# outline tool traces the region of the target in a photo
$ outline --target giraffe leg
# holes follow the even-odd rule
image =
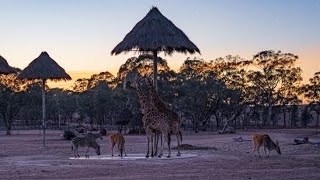
[[[150,138],[151,136],[149,130],[146,129],[146,133],[147,139],[146,137],[147,141],[147,153],[145,157],[148,158],[149,158],[149,152]],[[151,133],[152,133],[152,132],[151,131]]]
[[[160,155],[159,153],[158,157],[161,158],[163,154],[164,143],[166,142],[166,141],[168,137],[168,132],[166,131],[161,131],[161,135],[163,140],[161,143]]]
[[[154,157],[154,153],[155,155],[154,150],[154,136],[155,138],[154,133],[152,133],[151,136],[151,157]]]
[[[154,156],[157,156],[158,152],[158,146],[159,138],[160,134],[159,131],[155,131],[155,140],[154,144],[155,148]]]
[[[168,153],[167,158],[170,158],[171,156],[171,144],[170,146],[171,142],[171,138],[170,131],[167,135],[167,139]]]

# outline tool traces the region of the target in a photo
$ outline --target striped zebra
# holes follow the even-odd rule
[[[76,158],[80,157],[78,153],[78,147],[86,147],[85,156],[87,158],[89,158],[89,149],[90,147],[94,149],[95,149],[97,155],[100,155],[100,147],[98,143],[97,143],[95,139],[88,137],[76,137],[71,140],[71,149],[74,153],[75,158]]]
[[[102,141],[103,140],[102,136],[99,132],[99,134],[95,134],[90,132],[86,134],[85,133],[84,137],[93,138],[91,139],[97,140],[99,137]]]

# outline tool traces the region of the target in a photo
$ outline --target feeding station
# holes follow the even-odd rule
[[[123,52],[136,51],[143,53],[152,53],[153,57],[153,72],[154,86],[157,90],[157,57],[159,52],[163,52],[166,54],[170,55],[174,52],[188,53],[187,52],[192,54],[196,52],[200,53],[200,51],[196,45],[192,42],[188,38],[183,31],[176,27],[171,21],[161,14],[157,7],[152,7],[152,8],[145,17],[136,24],[133,28],[115,48],[111,52],[111,54],[117,55]]]

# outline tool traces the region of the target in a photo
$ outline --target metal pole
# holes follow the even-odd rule
[[[44,149],[46,147],[45,138],[45,134],[46,126],[45,122],[46,114],[45,109],[46,111],[45,104],[45,84],[46,80],[44,78],[42,81],[42,88],[43,86],[42,91],[42,110],[43,112],[42,123],[43,135],[42,133],[43,139],[43,145]]]
[[[153,77],[155,90],[158,91],[157,80],[157,51],[153,51]]]

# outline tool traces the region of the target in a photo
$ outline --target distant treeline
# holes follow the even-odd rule
[[[170,69],[165,59],[158,58],[158,65],[159,77],[158,84],[159,94],[163,101],[173,110],[180,114],[183,120],[183,127],[192,129],[197,132],[201,130],[224,129],[229,126],[246,127],[295,127],[318,126],[320,114],[320,72],[315,73],[314,77],[310,79],[308,84],[302,84],[302,68],[295,66],[299,56],[294,54],[271,51],[261,51],[248,60],[237,56],[228,56],[209,61],[198,59],[186,59],[177,73]],[[116,77],[107,71],[93,75],[89,78],[78,79],[74,84],[72,90],[54,89],[47,89],[47,128],[65,126],[84,122],[98,128],[108,125],[115,125],[133,130],[142,128],[140,104],[135,92],[124,88],[124,80],[129,72],[136,71],[143,76],[152,76],[152,55],[144,54],[137,57],[130,58],[120,67]],[[6,128],[8,135],[13,126],[26,126],[40,125],[41,117],[41,83],[17,80],[15,75],[0,75],[0,121]]]

